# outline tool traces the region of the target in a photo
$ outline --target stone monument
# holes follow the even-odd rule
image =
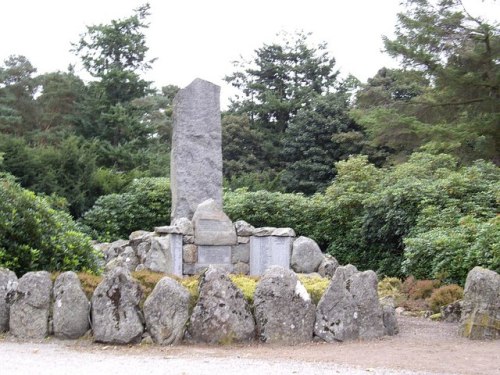
[[[213,199],[216,203],[217,207],[222,210],[222,147],[220,103],[220,87],[202,79],[195,79],[191,84],[179,91],[174,100],[173,129],[171,160],[171,181],[172,203],[171,216],[172,222],[180,218],[186,218],[191,219],[198,205],[208,199]]]

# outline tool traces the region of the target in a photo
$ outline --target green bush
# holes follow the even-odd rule
[[[307,197],[301,194],[284,193],[263,191],[251,192],[244,189],[238,189],[234,191],[226,191],[224,195],[224,211],[233,221],[244,220],[256,227],[262,227],[266,226],[277,227],[290,227],[294,229],[298,236],[302,235],[310,237],[317,241],[321,248],[325,249],[330,240],[330,228],[328,214],[328,206],[323,196],[317,195],[311,197]]]
[[[22,188],[10,175],[0,174],[0,266],[9,268],[19,276],[31,270],[63,271],[68,270],[98,271],[98,259],[88,236],[78,231],[77,226],[70,216],[63,212],[53,209],[48,200]]]
[[[122,238],[127,238],[131,232],[138,230],[152,230],[155,226],[166,225],[170,222],[170,215],[171,201],[169,180],[165,178],[142,178],[134,180],[121,194],[112,194],[100,197],[92,208],[86,212],[80,221],[83,230],[99,241],[110,241]]]

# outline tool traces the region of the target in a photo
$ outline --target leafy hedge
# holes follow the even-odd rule
[[[167,225],[170,221],[170,209],[171,205],[170,184],[168,178],[141,178],[133,180],[123,193],[106,195],[99,198],[91,209],[85,213],[80,222],[84,230],[94,238],[100,241],[111,241],[120,238],[127,238],[131,232],[138,230],[152,230],[154,226]]]
[[[0,174],[0,266],[11,269],[19,276],[31,270],[46,270],[51,271],[78,270],[94,272],[98,272],[98,257],[91,244],[91,239],[86,235],[80,232],[70,215],[52,208],[48,199],[37,196],[32,192],[22,188],[10,175]]]

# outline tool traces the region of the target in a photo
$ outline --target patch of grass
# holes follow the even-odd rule
[[[316,276],[298,275],[300,282],[302,283],[309,294],[313,303],[317,305],[324,293],[328,287],[331,280],[330,279]]]
[[[233,274],[229,276],[231,280],[235,285],[237,287],[241,290],[245,298],[250,305],[253,305],[254,297],[255,290],[259,279],[258,277],[242,275],[233,275]]]
[[[199,295],[199,283],[200,279],[199,275],[195,275],[178,280],[180,283],[182,285],[187,289],[190,294],[191,298],[190,299],[190,307],[189,311],[191,312],[195,305],[196,305]]]
[[[77,274],[83,290],[89,300],[91,299],[94,291],[102,280],[104,278],[103,277],[88,273],[81,272]]]

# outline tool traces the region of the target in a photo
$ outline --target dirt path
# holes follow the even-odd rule
[[[312,343],[291,347],[284,347],[259,344],[222,346],[184,345],[172,347],[164,347],[145,345],[126,347],[92,344],[88,340],[64,341],[49,339],[41,343],[19,343],[9,336],[0,341],[0,374],[61,374],[66,372],[58,370],[58,364],[67,371],[70,365],[72,374],[89,373],[101,373],[126,375],[130,373],[167,374],[238,374],[266,373],[281,374],[330,374],[334,373],[349,374],[412,374],[419,373],[500,375],[500,341],[472,341],[458,337],[456,324],[433,322],[419,318],[399,317],[400,335],[372,341],[340,343]],[[43,367],[36,364],[42,361],[49,371],[41,372]]]

